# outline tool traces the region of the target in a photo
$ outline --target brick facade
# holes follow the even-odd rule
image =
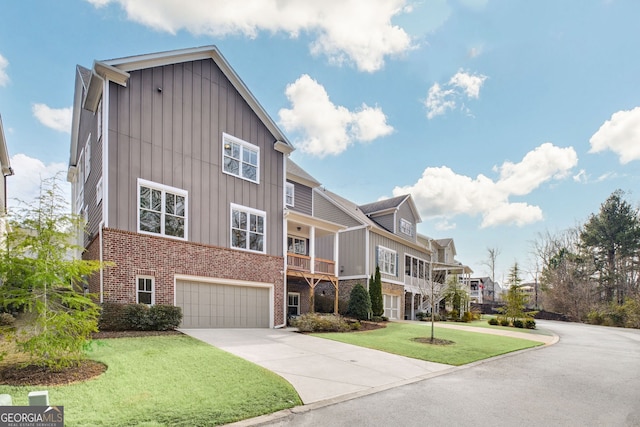
[[[286,302],[283,272],[284,258],[207,245],[113,229],[105,228],[103,232],[103,260],[109,264],[104,270],[103,298],[105,302],[136,303],[136,276],[141,275],[152,276],[155,280],[155,304],[174,305],[174,278],[176,274],[213,278],[270,283],[274,284],[274,325],[284,324],[284,310]],[[84,259],[99,259],[100,240],[97,236],[91,243],[84,255]],[[100,277],[97,273],[90,280],[90,292],[98,294],[100,290]]]

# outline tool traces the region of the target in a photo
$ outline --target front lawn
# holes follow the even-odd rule
[[[302,404],[295,390],[287,381],[272,372],[190,337],[180,335],[151,337],[98,340],[89,354],[91,358],[109,365],[107,371],[98,378],[73,385],[53,387],[32,386],[28,387],[12,387],[0,384],[0,394],[11,394],[14,405],[28,405],[27,395],[31,391],[48,389],[50,404],[64,406],[65,425],[70,426],[205,426],[218,425],[273,412]]]
[[[542,345],[542,343],[522,339],[441,328],[435,327],[435,338],[453,341],[452,345],[436,345],[420,343],[412,339],[430,337],[430,325],[401,323],[390,322],[386,328],[369,331],[350,333],[326,333],[312,334],[315,336],[396,354],[413,358],[457,366],[515,351]]]

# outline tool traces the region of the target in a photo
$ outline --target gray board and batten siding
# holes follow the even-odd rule
[[[291,180],[287,180],[288,183],[293,184],[294,188],[294,206],[287,206],[288,209],[308,215],[312,215],[313,204],[312,193],[312,189],[307,186]]]
[[[132,231],[137,231],[137,179],[139,178],[188,191],[188,241],[226,247],[230,246],[230,207],[231,203],[266,212],[266,254],[281,255],[283,226],[282,215],[284,155],[274,149],[275,138],[211,58],[131,71],[126,87],[111,82],[109,86],[109,213],[109,227]],[[222,146],[223,132],[260,147],[259,184],[223,173]]]

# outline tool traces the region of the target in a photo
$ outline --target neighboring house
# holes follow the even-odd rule
[[[87,234],[79,237],[85,250],[83,257],[103,261],[109,264],[89,281],[90,291],[98,295],[100,302],[170,304],[181,306],[184,316],[181,327],[273,327],[285,324],[287,306],[285,285],[287,266],[285,256],[287,229],[294,227],[292,237],[312,222],[304,212],[285,217],[286,179],[286,157],[294,149],[215,46],[208,46],[94,62],[91,70],[78,65],[76,73],[68,180],[72,183],[73,211],[87,219]],[[324,224],[316,227],[315,238],[324,236]],[[297,194],[296,203],[299,207],[303,195]]]
[[[486,304],[490,304],[495,302],[496,289],[496,285],[490,277],[472,277],[468,279],[471,303]]]
[[[339,231],[339,265],[340,299],[347,300],[352,287],[359,283],[368,288],[369,278],[375,273],[376,265],[380,267],[383,297],[384,315],[390,319],[414,319],[418,307],[422,306],[430,276],[430,267],[432,254],[428,244],[428,238],[417,235],[416,228],[421,219],[411,196],[405,195],[359,206],[327,190],[317,187],[314,210],[316,216],[345,225],[347,229]]]
[[[10,164],[10,158],[8,152],[4,131],[2,119],[0,115],[0,166],[2,174],[2,184],[0,188],[0,235],[3,239],[7,228],[7,224],[6,220],[8,195],[7,190],[7,177],[12,176],[14,172]]]
[[[456,260],[457,253],[453,239],[448,238],[442,239],[435,239],[431,241],[431,246],[434,254],[434,258],[432,266],[433,272],[433,280],[437,283],[442,284],[446,286],[448,276],[456,276],[460,282],[467,287],[467,292],[470,293],[469,284],[470,275],[474,272],[471,268]]]

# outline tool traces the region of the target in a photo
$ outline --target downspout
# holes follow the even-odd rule
[[[274,329],[279,329],[287,326],[287,278],[286,274],[287,266],[287,233],[288,231],[286,213],[286,187],[287,165],[288,154],[283,154],[283,163],[282,202],[282,206],[285,207],[282,218],[283,222],[282,248],[283,254],[283,268],[282,272],[283,278],[283,323],[274,326]]]
[[[101,221],[99,225],[99,251],[100,273],[100,289],[99,293],[100,299],[100,304],[103,304],[104,300],[104,267],[103,262],[104,264],[103,247],[103,231],[104,221]],[[103,202],[104,200],[104,194],[103,196]]]

